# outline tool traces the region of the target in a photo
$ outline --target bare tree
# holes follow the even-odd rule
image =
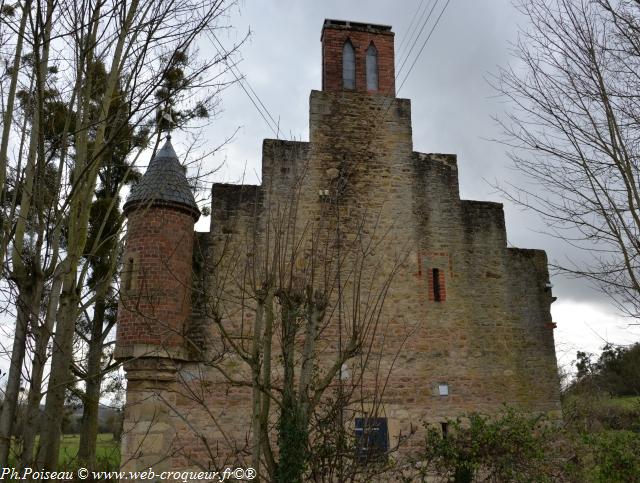
[[[33,318],[38,316],[44,280],[42,266],[43,245],[45,240],[44,201],[42,185],[45,166],[42,141],[43,108],[52,24],[52,2],[48,2],[42,9],[38,6],[38,13],[33,23],[32,42],[33,52],[32,66],[36,94],[31,105],[31,130],[17,217],[15,223],[11,262],[11,278],[18,288],[16,325],[11,356],[11,362],[4,402],[0,416],[0,464],[6,465],[10,447],[12,430],[18,398],[25,352],[26,337]],[[25,10],[24,15],[32,16],[34,12]],[[13,187],[17,191],[18,183]],[[33,216],[32,210],[38,214]]]
[[[393,250],[385,244],[385,228],[376,225],[376,214],[363,210],[360,217],[353,215],[348,222],[340,220],[346,209],[338,195],[326,197],[322,218],[309,220],[303,212],[307,194],[306,171],[301,165],[299,174],[286,185],[255,187],[229,186],[213,206],[214,218],[222,221],[208,239],[202,236],[195,288],[196,312],[203,320],[190,332],[188,344],[199,353],[200,363],[179,371],[178,395],[189,402],[189,410],[173,405],[162,392],[153,396],[166,404],[176,420],[190,428],[191,437],[172,441],[172,451],[180,455],[181,445],[193,449],[191,438],[203,446],[208,460],[187,458],[190,464],[222,468],[236,461],[255,468],[261,481],[343,481],[375,469],[361,464],[354,444],[353,419],[357,414],[380,415],[385,386],[393,366],[393,353],[384,347],[385,329],[381,316],[387,292],[404,258],[403,250]],[[219,401],[225,387],[242,393],[246,404],[240,407],[212,406],[211,400]],[[250,430],[238,422],[249,411]],[[148,322],[170,329],[147,315]],[[128,430],[132,431],[136,421],[127,421]],[[388,366],[380,367],[383,354]],[[229,425],[229,413],[237,416]],[[282,198],[274,193],[289,193]],[[213,434],[205,428],[215,427]]]
[[[9,137],[13,121],[13,115],[20,70],[20,64],[22,53],[27,22],[31,8],[31,1],[27,0],[24,4],[21,12],[19,25],[16,35],[15,53],[9,77],[10,81],[9,88],[6,96],[2,95],[3,101],[3,116],[2,137],[0,143],[0,207],[4,207],[6,192],[5,186],[6,182],[6,178],[7,156],[9,144]],[[3,266],[8,239],[10,225],[5,218],[3,212],[0,219],[0,266]]]
[[[45,413],[45,427],[40,440],[39,465],[54,468],[58,461],[60,426],[67,389],[74,386],[78,378],[72,374],[75,335],[80,314],[102,308],[99,300],[110,288],[102,284],[91,296],[85,288],[96,268],[89,262],[102,253],[107,239],[116,248],[120,232],[107,223],[118,210],[119,192],[129,176],[114,185],[102,219],[95,223],[90,234],[91,209],[96,192],[101,189],[100,169],[108,164],[123,138],[138,137],[120,156],[134,163],[153,135],[162,130],[157,114],[168,106],[184,104],[177,116],[179,126],[213,113],[225,81],[222,77],[226,65],[219,56],[199,60],[194,44],[199,35],[225,24],[233,1],[211,0],[184,2],[132,1],[102,2],[23,2],[13,9],[13,41],[17,52],[10,57],[12,69],[4,81],[10,88],[2,92],[3,118],[1,150],[3,157],[1,177],[1,254],[10,253],[2,267],[17,307],[16,323],[7,388],[0,418],[0,463],[6,466],[19,393],[25,366],[31,366],[27,413],[34,418],[39,412],[48,348],[53,343]],[[22,465],[31,464],[35,437],[35,425],[25,425]],[[117,250],[113,248],[104,278],[110,283],[116,270]],[[100,350],[92,353],[92,366],[96,366],[109,323],[94,338]],[[25,351],[32,340],[30,359]],[[9,15],[3,2],[2,16]]]
[[[592,280],[614,300],[622,311],[634,317],[640,316],[640,145],[638,141],[640,130],[640,2],[632,0],[523,0],[516,4],[529,22],[514,47],[515,65],[501,70],[495,80],[496,88],[514,104],[514,111],[501,122],[508,136],[505,142],[514,148],[511,155],[516,167],[531,183],[530,188],[513,186],[503,190],[511,200],[540,214],[546,223],[549,233],[584,251],[586,261],[557,262],[559,271]]]

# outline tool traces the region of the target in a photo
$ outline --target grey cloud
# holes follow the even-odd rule
[[[546,249],[550,260],[583,259],[584,255],[556,239],[540,234],[545,228],[534,214],[522,212],[502,199],[491,184],[518,183],[518,177],[505,153],[505,146],[488,140],[501,137],[501,130],[491,117],[504,111],[506,107],[486,81],[486,77],[511,61],[508,47],[516,38],[519,24],[525,23],[508,0],[454,1],[450,6],[399,95],[411,99],[415,150],[426,152],[446,152],[458,154],[462,198],[504,202],[509,242],[515,246]],[[347,19],[392,25],[396,34],[396,49],[402,42],[419,1],[329,1],[253,0],[241,4],[241,16],[231,18],[240,33],[252,28],[253,35],[243,49],[240,67],[280,125],[285,137],[308,140],[308,92],[321,86],[320,31],[324,18]],[[262,139],[274,136],[239,87],[234,87],[225,93],[223,100],[225,111],[220,121],[212,126],[212,136],[230,132],[237,126],[244,126],[227,153],[232,153],[225,169],[220,172],[219,180],[238,182],[246,168],[248,182],[258,182],[254,172],[260,173]],[[553,280],[555,295],[575,301],[608,303],[606,297],[584,281],[555,276]],[[396,52],[396,69],[400,65],[399,56]],[[226,41],[231,42],[235,39],[231,34]]]

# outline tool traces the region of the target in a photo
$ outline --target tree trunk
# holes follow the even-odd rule
[[[294,389],[295,375],[295,341],[298,330],[298,316],[299,304],[288,295],[281,297],[282,344],[283,380],[282,405],[278,430],[279,457],[276,480],[280,483],[302,483],[306,461],[308,430],[302,407]]]
[[[16,223],[12,255],[13,277],[18,287],[18,314],[5,400],[0,418],[0,464],[6,467],[11,443],[11,435],[19,393],[26,340],[30,319],[36,323],[40,312],[40,304],[44,281],[40,265],[40,250],[42,246],[42,232],[38,233],[38,239],[32,257],[31,265],[28,269],[24,264],[25,254],[24,241],[26,236],[27,224],[34,199],[34,189],[36,185],[37,161],[46,162],[43,158],[38,160],[39,145],[41,140],[41,120],[49,53],[49,44],[51,29],[52,0],[47,5],[47,22],[43,25],[36,21],[33,42],[33,51],[35,55],[35,72],[36,99],[23,186],[20,204],[20,214]]]
[[[262,404],[260,418],[261,442],[261,449],[264,454],[268,473],[271,478],[275,478],[277,467],[271,448],[268,425],[269,419],[271,398],[269,393],[271,389],[271,368],[273,329],[274,321],[273,294],[270,289],[265,300],[264,307],[264,338],[262,343],[263,349],[263,363],[262,386],[265,393],[262,399]]]
[[[95,123],[95,119],[89,119],[89,109],[91,78],[87,79],[84,95],[83,129],[77,137],[76,148],[76,165],[74,169],[74,183],[78,183],[78,188],[70,205],[68,253],[68,271],[64,280],[51,366],[51,373],[45,407],[44,427],[41,436],[43,450],[38,460],[39,468],[53,470],[57,469],[62,419],[66,388],[72,380],[70,373],[75,326],[80,298],[76,279],[79,261],[84,251],[87,236],[90,208],[100,164],[99,153],[104,146],[106,126],[108,119],[108,113],[119,76],[125,41],[136,13],[138,4],[137,0],[133,0],[130,6],[118,36],[101,106],[91,159],[88,140],[88,128]],[[100,5],[97,5],[92,16],[92,33],[90,37],[90,46],[87,57],[90,63],[93,58],[91,49],[96,39],[100,17]]]
[[[54,349],[52,360],[40,440],[41,449],[38,456],[38,465],[40,469],[55,470],[58,463],[62,420],[67,387],[72,381],[70,370],[72,359],[73,341],[78,304],[80,300],[75,283],[75,270],[65,273],[54,341]]]
[[[33,291],[33,286],[20,287],[17,305],[17,312],[16,325],[11,356],[10,368],[8,376],[4,399],[0,416],[0,466],[7,467],[11,444],[12,430],[16,415],[16,410],[21,384],[22,369],[25,353],[26,337],[28,329]]]
[[[49,297],[46,317],[43,325],[39,326],[35,336],[35,346],[32,366],[30,387],[27,404],[26,419],[30,424],[25,424],[23,431],[23,444],[20,465],[21,469],[34,466],[34,457],[33,452],[35,445],[35,438],[41,422],[40,405],[42,397],[42,382],[45,365],[47,361],[47,348],[53,330],[58,302],[60,297],[62,278],[59,273],[55,273]]]
[[[100,390],[103,377],[101,366],[101,361],[103,353],[103,329],[106,306],[105,298],[101,295],[96,299],[88,353],[86,386],[80,432],[80,439],[78,456],[79,464],[91,471],[96,469],[96,447],[98,432],[98,423]]]
[[[36,172],[36,156],[40,134],[40,109],[36,108],[34,111],[27,162],[25,169],[24,183],[20,203],[20,213],[15,230],[12,261],[13,275],[18,287],[18,312],[5,399],[0,417],[0,465],[6,466],[10,448],[12,428],[17,404],[29,319],[30,306],[32,302],[34,286],[23,260],[25,232],[27,228],[26,222],[28,218],[32,203]],[[42,65],[48,61],[47,51],[44,47],[42,60],[36,70],[36,90],[38,99],[42,98],[44,75]],[[39,35],[35,35],[34,52],[38,52],[41,45]]]
[[[261,423],[261,418],[262,392],[260,386],[260,359],[262,340],[263,335],[262,330],[264,311],[264,301],[259,299],[257,307],[253,331],[252,364],[253,387],[252,406],[252,425],[253,437],[251,450],[252,454],[252,466],[257,472],[256,477],[260,479],[261,440],[262,436]]]

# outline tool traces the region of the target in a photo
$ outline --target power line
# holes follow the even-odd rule
[[[214,44],[214,46],[231,72],[234,76],[247,96],[261,116],[278,140],[280,137],[279,132],[280,134],[279,122],[275,121],[269,110],[261,100],[259,96],[251,86],[248,80],[240,72],[236,72],[237,68],[227,60],[230,54],[226,50],[215,34],[216,33],[210,32],[210,34],[217,44]],[[262,107],[261,109],[256,102],[256,100]],[[246,89],[248,88],[252,94]],[[255,96],[255,101],[252,95]]]
[[[441,0],[430,1],[432,5],[427,16],[422,24],[420,29],[416,37],[414,38],[410,48],[406,55],[402,61],[400,66],[396,74],[396,79],[399,78],[405,65],[423,32],[425,27],[428,23],[432,15],[435,8]],[[423,16],[426,12],[428,8],[429,4],[427,4]],[[420,23],[416,24],[416,29],[419,24]]]
[[[415,12],[407,29],[407,33],[411,30],[413,25],[416,20],[420,16],[419,13],[421,9],[424,2],[424,0],[421,0]],[[405,44],[406,40],[412,36],[413,35],[407,35],[402,37],[402,41],[398,47],[399,57],[401,56],[401,52],[403,47]]]
[[[438,25],[442,17],[450,3],[451,0],[447,0],[435,23],[424,42],[420,50],[416,56],[412,64],[399,87],[398,90],[399,91],[407,80],[417,61],[424,50],[434,31]]]
[[[424,50],[441,19],[451,0],[447,0],[447,1],[426,38],[403,80],[400,86],[396,91],[396,95],[399,92],[411,73],[417,61]],[[371,121],[374,130],[377,130],[386,115],[393,104],[393,102],[389,102],[385,109],[377,112],[375,116]],[[431,16],[431,13],[439,1],[437,0],[436,1],[423,25],[421,32]],[[367,148],[371,145],[372,139],[371,137],[367,144]],[[388,96],[392,93],[390,89],[384,96]],[[420,36],[420,35],[414,40],[414,46]],[[407,56],[408,57],[413,49],[413,45]],[[397,80],[398,76],[396,74],[395,79]]]
[[[229,53],[224,47],[215,34],[212,31],[210,34],[215,43],[213,44],[227,66],[247,96],[267,125],[277,138],[280,139],[280,129],[279,124],[248,81],[234,65],[228,62]],[[421,0],[409,25],[408,30],[408,35],[403,37],[403,40],[399,48],[400,51],[407,40],[412,43],[402,62],[394,78],[398,80],[407,61],[410,57],[433,13],[440,0],[430,0],[430,2],[424,5],[424,0]],[[406,74],[396,92],[400,91],[412,71],[438,25],[451,0],[448,0],[444,6]],[[425,15],[428,9],[429,11],[416,36],[414,37],[420,23],[419,19]],[[379,113],[373,121],[376,125],[379,118],[384,116],[390,107],[389,105],[381,117]],[[425,9],[420,14],[423,4]],[[429,4],[432,4],[431,9],[429,9]]]

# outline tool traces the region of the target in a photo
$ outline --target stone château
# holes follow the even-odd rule
[[[409,451],[417,443],[408,436],[425,422],[437,425],[471,410],[491,414],[505,402],[531,412],[556,413],[559,409],[559,389],[550,306],[553,300],[544,251],[507,247],[503,207],[498,203],[460,199],[456,155],[418,153],[413,150],[410,100],[395,97],[394,36],[391,27],[326,19],[322,32],[322,90],[310,92],[309,142],[266,139],[264,143],[261,186],[213,184],[210,232],[193,232],[200,212],[170,140],[159,150],[124,206],[128,222],[117,330],[116,356],[123,361],[128,383],[122,455],[123,468],[165,470],[251,466],[258,426],[275,442],[283,395],[289,391],[320,420],[339,413],[342,427],[361,446],[363,432],[376,430],[370,442],[379,451]],[[260,410],[270,403],[272,407],[260,423]]]

